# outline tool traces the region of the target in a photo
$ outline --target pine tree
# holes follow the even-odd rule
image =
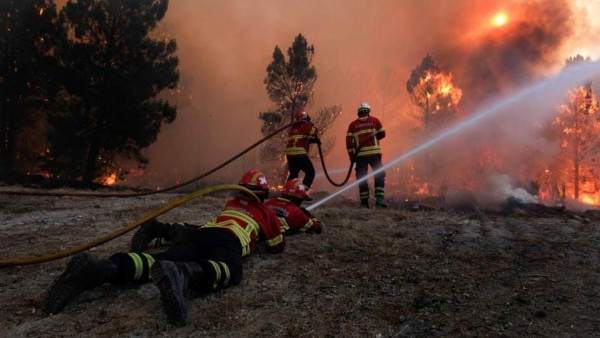
[[[314,88],[317,78],[317,72],[312,63],[315,50],[313,46],[309,44],[303,35],[299,34],[296,38],[287,52],[288,59],[285,58],[279,47],[275,46],[272,62],[267,66],[267,76],[264,81],[268,95],[276,107],[269,111],[260,113],[259,117],[263,122],[261,129],[262,134],[266,136],[293,121],[295,112],[299,110],[305,110],[312,103]],[[263,161],[276,162],[278,167],[273,173],[277,180],[282,180],[285,170],[285,148],[287,140],[287,133],[283,132],[266,141],[260,151],[260,157]],[[341,107],[337,105],[321,108],[315,111],[309,111],[312,121],[322,134],[333,122],[341,112]],[[335,140],[331,138],[322,140],[322,148],[324,153],[329,152],[333,147]]]
[[[90,183],[99,177],[115,171],[119,165],[119,159],[130,159],[142,165],[148,162],[141,151],[154,142],[162,124],[172,122],[176,116],[176,108],[158,96],[163,90],[176,88],[179,77],[175,40],[153,38],[152,33],[167,11],[169,0],[141,0],[137,1],[117,0],[69,0],[60,14],[60,25],[67,34],[57,49],[56,54],[62,65],[63,89],[60,94],[61,112],[51,115],[50,122],[53,128],[49,136],[50,145],[49,167],[53,173]]]
[[[0,179],[10,179],[20,172],[27,172],[35,159],[36,153],[45,150],[45,138],[36,121],[45,120],[41,110],[48,108],[49,97],[53,90],[52,81],[55,77],[52,71],[55,67],[51,53],[57,32],[54,25],[57,14],[54,0],[10,0],[12,1],[0,1]]]

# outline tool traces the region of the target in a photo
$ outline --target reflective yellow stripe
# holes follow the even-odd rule
[[[373,129],[366,129],[359,131],[354,134],[355,136],[359,136],[365,134],[374,134],[375,132],[375,130]]]
[[[215,272],[215,278],[212,289],[215,290],[218,286],[218,282],[220,281],[221,275],[221,270],[218,263],[214,261],[211,260],[207,261],[211,264]]]
[[[148,269],[150,270],[155,262],[155,260],[151,255],[146,253],[142,253],[147,260],[148,264]]]
[[[213,285],[213,291],[219,287],[225,287],[229,284],[230,276],[230,271],[228,265],[223,262],[219,262],[208,260],[208,261],[212,266],[215,271],[215,279]],[[224,280],[221,282],[222,277]]]
[[[286,218],[284,217],[278,217],[282,226],[282,231],[284,232],[290,229],[290,227],[288,223]]]
[[[297,146],[298,142],[304,139],[309,139],[312,134],[314,134],[315,128],[314,126],[310,131],[310,135],[301,134],[299,135],[292,135],[288,137],[288,144],[293,144],[293,146],[287,147],[286,150],[286,154],[289,155],[300,155],[307,154],[306,149],[303,147]]]
[[[250,245],[250,239],[249,235],[245,232],[243,228],[233,220],[229,220],[217,223],[211,221],[207,222],[203,227],[208,228],[227,228],[232,230],[240,241],[242,248],[242,256],[247,256],[250,252],[249,243]]]
[[[230,276],[231,275],[230,272],[229,267],[223,262],[218,262],[221,266],[222,270],[225,274],[225,279],[222,285],[224,287],[228,285],[229,284]]]
[[[296,155],[307,154],[305,148],[301,147],[290,147],[286,149],[286,154],[289,155]]]
[[[379,144],[379,140],[377,139],[375,135],[384,131],[381,127],[379,130],[369,129],[362,130],[355,133],[348,133],[347,136],[352,137],[354,140],[355,147],[358,147],[360,144],[360,136],[366,134],[372,134],[374,145],[370,146],[362,146],[358,151],[357,156],[361,156],[377,154],[381,153],[381,149]],[[348,149],[348,152],[354,152],[354,149]]]
[[[374,147],[369,147],[361,148],[360,152],[359,150],[358,156],[362,156],[369,155],[377,154],[381,153],[380,147],[378,146],[372,146]]]
[[[305,231],[309,229],[310,229],[310,226],[311,228],[313,224],[313,220],[311,219],[302,227],[301,231]]]
[[[276,237],[272,239],[266,241],[268,246],[275,246],[281,243],[282,243],[283,239],[283,234],[282,236],[281,234]]]
[[[134,265],[135,269],[134,276],[134,280],[138,280],[140,279],[143,272],[143,263],[140,256],[136,253],[128,253],[128,255],[132,258]]]
[[[234,217],[240,219],[248,224],[248,228],[245,231],[249,234],[253,232],[258,236],[260,232],[260,227],[256,220],[249,216],[241,212],[231,210],[227,210],[223,212],[222,211],[222,215],[226,215],[232,217]]]
[[[247,223],[247,228],[243,227],[234,220],[228,220],[216,223],[214,219],[206,224],[204,227],[226,227],[232,230],[240,240],[242,247],[242,255],[246,256],[250,254],[250,250],[251,234],[254,232],[258,238],[260,232],[260,228],[257,222],[249,216],[241,212],[230,210],[226,210],[221,213],[221,215],[227,216],[239,219],[241,221]]]

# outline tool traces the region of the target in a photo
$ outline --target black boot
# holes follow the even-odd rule
[[[139,229],[135,232],[131,240],[131,251],[136,252],[141,252],[147,249],[149,244],[152,240],[157,239],[157,244],[163,239],[170,240],[169,232],[170,228],[170,224],[160,222],[155,219],[151,219],[141,225]]]
[[[363,208],[370,208],[369,204],[369,200],[367,199],[361,199],[360,207],[361,206]]]
[[[196,231],[200,227],[188,224],[175,223],[170,226],[169,233],[170,240],[174,243],[182,242],[190,239],[196,232]]]
[[[157,286],[161,294],[161,300],[163,305],[163,309],[170,323],[180,326],[185,325],[188,313],[188,309],[184,295],[192,283],[202,275],[202,269],[199,264],[190,262],[180,263],[176,263],[169,261],[159,261],[155,262],[152,268],[151,275],[152,280]]]
[[[382,208],[386,208],[390,206],[389,205],[385,200],[385,199],[381,197],[376,199],[376,207]]]
[[[116,275],[116,267],[110,260],[98,260],[88,253],[84,252],[76,255],[69,261],[65,270],[52,284],[47,292],[47,296],[44,307],[45,313],[58,313],[63,310],[69,301],[85,291],[110,281]]]

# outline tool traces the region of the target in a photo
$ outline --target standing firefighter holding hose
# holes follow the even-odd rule
[[[318,135],[318,129],[313,125],[307,112],[299,109],[295,114],[295,120],[299,122],[292,126],[289,131],[288,140],[286,148],[286,158],[288,163],[289,171],[288,181],[299,177],[300,170],[304,172],[304,177],[302,182],[308,191],[312,184],[315,177],[315,170],[311,160],[308,155],[309,148],[311,143],[321,144]]]
[[[374,117],[370,116],[371,109],[368,103],[364,102],[359,104],[357,111],[358,118],[349,124],[346,139],[346,145],[350,161],[356,163],[356,178],[359,180],[366,176],[369,165],[374,172],[382,167],[382,153],[379,141],[386,136],[385,131],[380,120]],[[374,176],[375,200],[377,207],[389,207],[384,198],[385,172],[382,170]],[[359,183],[359,190],[361,207],[369,208],[369,187],[367,179]]]

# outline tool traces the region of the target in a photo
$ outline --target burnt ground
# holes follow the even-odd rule
[[[162,311],[158,292],[153,284],[125,288],[105,285],[83,294],[65,308],[64,312],[50,316],[43,313],[41,307],[47,287],[62,272],[68,257],[37,264],[0,268],[0,337],[154,337],[177,336],[212,337],[455,337],[463,336],[492,337],[585,337],[598,336],[600,331],[600,273],[599,268],[600,230],[597,212],[579,213],[539,209],[515,209],[508,215],[480,210],[402,209],[395,203],[390,209],[358,209],[355,202],[336,200],[313,211],[326,225],[322,235],[290,235],[285,253],[272,255],[260,250],[245,261],[244,279],[240,285],[205,297],[189,299],[189,324],[183,328],[170,325]],[[0,260],[43,256],[89,242],[152,212],[182,195],[163,194],[129,198],[30,196],[0,194]],[[160,220],[202,223],[218,211],[227,196],[207,196],[185,204],[160,216]],[[132,232],[90,250],[97,257],[105,257],[114,252],[127,250]]]

